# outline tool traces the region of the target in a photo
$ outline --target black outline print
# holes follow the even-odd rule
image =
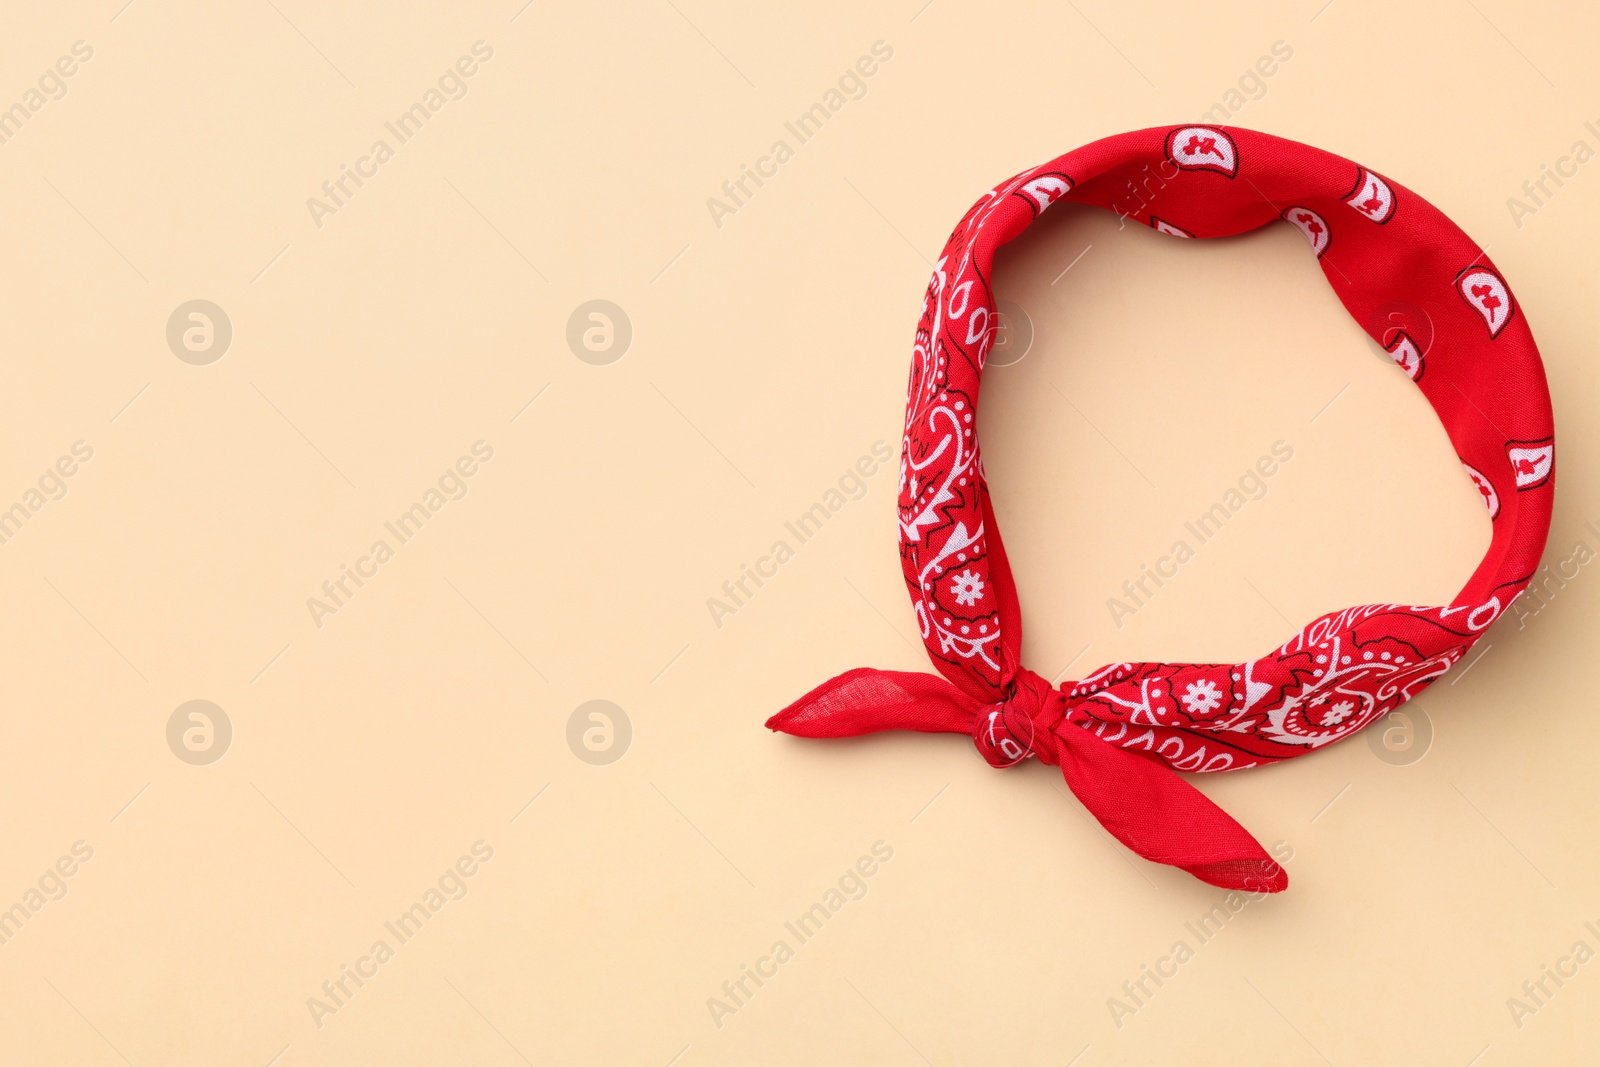
[[[1032,208],[1035,221],[1045,209],[1066,198],[1076,187],[1076,183],[1071,176],[1059,171],[1051,171],[1035,175],[1020,183],[1018,187],[1012,191],[1011,195],[1019,197]],[[1035,182],[1048,177],[1058,178],[1066,183],[1066,188],[1053,200],[1048,204],[1041,206],[1033,193],[1027,188]]]
[[[1168,135],[1165,142],[1165,153],[1169,161],[1182,170],[1202,170],[1220,174],[1231,180],[1237,175],[1239,161],[1239,155],[1236,143],[1228,133],[1217,127],[1197,125],[1174,128]],[[1202,163],[1188,163],[1181,161],[1174,155],[1173,146],[1178,135],[1200,130],[1215,134],[1227,143],[1232,153],[1233,165],[1231,169],[1220,164]]]
[[[1153,215],[1148,216],[1148,222],[1151,228],[1157,231],[1171,236],[1191,239],[1195,238],[1195,234],[1166,220]]]
[[[1358,172],[1356,184],[1344,198],[1344,202],[1360,215],[1379,225],[1385,224],[1393,218],[1396,213],[1398,205],[1398,198],[1391,183],[1380,175],[1358,164]],[[1375,218],[1351,202],[1365,189],[1368,177],[1378,182],[1387,193],[1389,204],[1387,212],[1380,218]]]
[[[1554,461],[1553,436],[1538,440],[1508,440],[1505,445],[1507,460],[1511,467],[1517,492],[1535,489],[1547,483],[1554,474]],[[1550,464],[1545,474],[1536,481],[1525,485],[1517,477],[1515,462],[1511,458],[1511,449],[1516,448],[1543,448],[1550,447]]]
[[[1407,373],[1409,378],[1414,382],[1419,382],[1426,370],[1426,362],[1420,347],[1407,331],[1401,328],[1396,328],[1394,341],[1384,348],[1393,358],[1396,351],[1403,343],[1409,344],[1416,359],[1416,369],[1413,375],[1399,359],[1395,360],[1397,366]]]
[[[1485,324],[1491,340],[1496,339],[1511,322],[1516,312],[1516,302],[1510,291],[1509,286],[1498,272],[1483,264],[1476,263],[1463,269],[1456,277],[1454,286],[1463,301],[1470,307]],[[1486,309],[1476,304],[1463,287],[1463,282],[1467,275],[1474,272],[1480,272],[1490,275],[1499,283],[1508,303],[1508,308],[1504,319],[1498,327],[1494,326]]]
[[[1281,214],[1282,219],[1291,223],[1311,243],[1317,258],[1322,258],[1331,247],[1332,239],[1332,229],[1325,218],[1313,209],[1300,205],[1292,205],[1283,210]],[[1310,235],[1296,221],[1289,218],[1289,213],[1293,211],[1301,211],[1308,212],[1322,227],[1326,237],[1320,250],[1316,248],[1315,242]]]

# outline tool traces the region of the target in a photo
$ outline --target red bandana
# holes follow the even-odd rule
[[[1504,280],[1473,241],[1418,195],[1348,160],[1302,144],[1247,130],[1188,126],[1138,131],[1100,140],[1012,178],[978,200],[946,243],[927,290],[913,352],[900,479],[899,520],[902,565],[923,641],[942,676],[858,668],[826,682],[768,720],[769,728],[806,737],[841,737],[892,729],[968,733],[988,763],[1003,768],[1033,756],[1061,768],[1072,791],[1109,832],[1138,854],[1226,888],[1281,892],[1288,876],[1249,833],[1174,771],[1234,771],[1298,756],[1357,732],[1413,696],[1454,666],[1523,589],[1540,561],[1553,506],[1553,424],[1547,383],[1532,335]],[[989,282],[995,252],[1061,199],[1104,207],[1178,238],[1229,236],[1284,218],[1303,232],[1345,307],[1393,357],[1431,402],[1491,516],[1494,535],[1487,555],[1449,607],[1369,604],[1322,616],[1261,659],[1239,664],[1114,663],[1058,687],[1020,664],[1021,614],[980,461],[975,416],[982,366],[995,335],[996,301]],[[1130,188],[1159,190],[1132,213],[1119,210]]]

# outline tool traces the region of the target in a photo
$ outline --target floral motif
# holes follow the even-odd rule
[[[1181,233],[1236,233],[1280,216],[1253,192],[1260,175],[1290,181],[1283,160],[1295,159],[1293,198],[1318,207],[1291,207],[1289,217],[1341,273],[1367,268],[1367,257],[1404,256],[1406,262],[1458,265],[1475,245],[1413,194],[1336,156],[1252,131],[1180,126],[1128,134],[1062,156],[999,184],[975,202],[951,234],[929,278],[914,342],[900,470],[899,518],[902,566],[923,641],[938,670],[970,695],[997,700],[1015,668],[1021,640],[979,449],[976,406],[986,354],[995,340],[997,301],[991,283],[995,253],[1050,206],[1066,200],[1126,212],[1116,188],[1165,155]],[[1465,322],[1460,345],[1430,349],[1425,381],[1418,350],[1412,378],[1436,386],[1452,363],[1496,368],[1454,390],[1423,389],[1445,418],[1453,443],[1489,504],[1496,546],[1492,560],[1447,607],[1367,604],[1322,616],[1264,657],[1238,664],[1114,663],[1063,686],[1065,718],[1117,746],[1138,749],[1184,771],[1239,769],[1296,756],[1351,735],[1410,698],[1450,669],[1509,606],[1538,565],[1547,530],[1554,463],[1548,402],[1537,354],[1502,278],[1485,262],[1427,289],[1428,271],[1403,271],[1410,292],[1353,295],[1351,311],[1364,324],[1404,294],[1438,324]],[[1321,206],[1342,201],[1364,217],[1358,224]],[[1518,436],[1510,442],[1492,436],[1492,423]],[[1166,224],[1138,208],[1140,221]],[[1342,236],[1329,243],[1330,223]]]
[[[1222,706],[1222,695],[1215,683],[1208,679],[1202,679],[1187,685],[1182,698],[1184,709],[1192,716],[1204,716]]]
[[[976,604],[983,594],[984,582],[980,576],[969,569],[952,578],[951,591],[959,605],[968,606]]]

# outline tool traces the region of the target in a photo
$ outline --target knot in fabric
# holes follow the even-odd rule
[[[1068,728],[1067,716],[1078,703],[1033,672],[1009,663],[1001,701],[988,703],[937,675],[858,668],[828,680],[768,720],[768,728],[804,737],[841,739],[890,729],[970,735],[987,762],[996,767],[1010,767],[1032,756],[1061,767],[1067,785],[1108,833],[1143,857],[1184,869],[1212,886],[1278,892],[1287,886],[1287,873],[1242,827],[1153,754],[1117,746],[1082,728]]]
[[[1025,668],[1019,668],[1007,686],[1008,694],[1002,701],[983,706],[973,717],[972,732],[974,742],[980,754],[992,767],[1003,768],[1013,766],[1034,755],[1049,765],[1059,765],[1058,746],[1054,731],[1065,715],[1065,697],[1041,676]]]

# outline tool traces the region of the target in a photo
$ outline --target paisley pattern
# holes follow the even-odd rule
[[[1306,146],[1242,129],[1164,126],[1089,144],[1000,184],[978,200],[951,234],[928,283],[913,348],[900,476],[899,521],[903,570],[925,646],[940,672],[970,697],[996,702],[1006,698],[1019,670],[1021,615],[991,508],[979,448],[977,405],[983,367],[996,333],[996,299],[989,281],[995,252],[1047,210],[1066,201],[1106,208],[1172,235],[1209,237],[1239,234],[1282,219],[1300,228],[1341,300],[1358,322],[1382,322],[1379,310],[1401,296],[1420,305],[1436,326],[1424,377],[1420,354],[1396,351],[1396,361],[1432,403],[1491,515],[1494,535],[1486,558],[1449,606],[1365,605],[1323,615],[1262,658],[1242,664],[1117,663],[1059,687],[1068,700],[1067,720],[1115,746],[1152,753],[1181,771],[1235,770],[1303,754],[1348,736],[1389,712],[1454,667],[1523,589],[1539,563],[1552,510],[1554,447],[1549,395],[1536,345],[1503,279],[1476,244],[1425,200],[1349,160]],[[1163,183],[1150,199],[1127,199],[1127,190],[1156,173]],[[1396,339],[1373,334],[1387,348]]]

